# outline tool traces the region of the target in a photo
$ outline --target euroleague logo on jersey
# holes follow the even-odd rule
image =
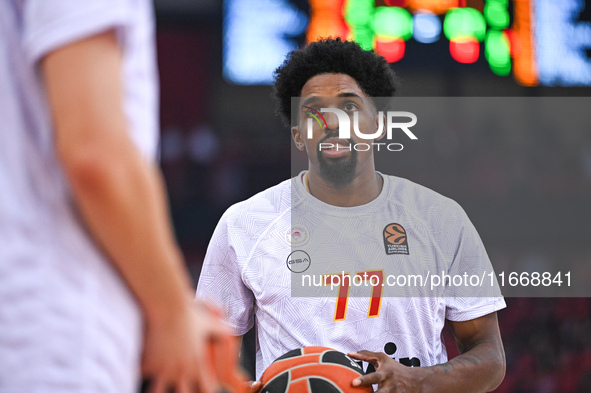
[[[409,251],[407,235],[406,231],[402,225],[395,223],[390,223],[384,228],[383,233],[383,237],[386,255],[401,254],[409,255]]]

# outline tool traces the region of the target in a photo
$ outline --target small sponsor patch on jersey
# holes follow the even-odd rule
[[[300,250],[296,250],[289,254],[286,261],[287,266],[289,270],[295,273],[301,273],[307,270],[311,263],[311,259],[308,253],[304,251]]]
[[[401,224],[394,223],[390,223],[384,228],[383,233],[383,237],[386,255],[401,254],[409,255],[409,251],[407,235],[406,231]]]
[[[289,245],[298,247],[303,245],[307,243],[309,239],[309,233],[307,229],[303,226],[299,225],[295,225],[290,228],[286,233],[285,238]]]

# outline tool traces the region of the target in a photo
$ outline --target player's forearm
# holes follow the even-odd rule
[[[159,318],[190,302],[192,297],[192,288],[186,274],[179,251],[175,244],[167,216],[166,201],[159,173],[155,168],[146,164],[128,138],[122,138],[117,146],[90,144],[69,152],[62,152],[61,157],[73,190],[79,210],[95,240],[101,245],[139,300],[149,318]]]
[[[478,344],[456,357],[445,363],[438,365],[424,368],[424,377],[422,380],[422,387],[421,391],[425,392],[450,393],[472,393],[489,392],[495,389],[503,380],[505,373],[505,360],[503,348],[494,343],[483,343]]]
[[[168,220],[163,187],[156,169],[147,165],[129,136],[129,123],[124,112],[122,72],[123,62],[115,31],[111,30],[61,47],[45,56],[40,65],[51,110],[57,151],[70,182],[78,208],[94,239],[110,258],[139,300],[149,318],[171,312],[183,305],[191,304],[192,290],[178,250],[175,245]]]

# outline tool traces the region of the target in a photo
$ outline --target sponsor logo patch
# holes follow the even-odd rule
[[[296,250],[289,254],[286,261],[287,266],[289,270],[295,273],[301,273],[307,270],[311,263],[311,259],[309,255],[304,251],[300,250]]]
[[[299,225],[295,225],[290,228],[286,233],[285,238],[287,243],[291,246],[301,246],[307,243],[309,239],[309,235],[307,229],[303,226]]]
[[[391,223],[386,226],[383,231],[383,237],[386,255],[401,254],[409,255],[409,251],[407,235],[405,230],[402,225],[395,223]]]

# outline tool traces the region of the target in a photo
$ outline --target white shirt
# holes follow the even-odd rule
[[[347,208],[328,205],[308,193],[299,176],[269,189],[229,208],[220,220],[209,246],[196,293],[222,308],[227,322],[237,335],[245,334],[256,322],[258,341],[256,358],[257,379],[270,363],[285,352],[302,346],[315,345],[331,347],[344,352],[367,350],[386,353],[404,364],[427,366],[447,362],[447,354],[440,336],[445,320],[462,321],[474,319],[506,307],[493,274],[494,284],[476,288],[463,286],[439,285],[430,290],[428,274],[462,275],[466,273],[479,276],[492,272],[492,267],[478,234],[459,205],[433,191],[404,179],[382,175],[384,182],[380,195],[368,204]],[[382,271],[383,276],[419,275],[428,280],[426,288],[384,286],[381,297],[372,293],[373,287],[350,285],[349,293],[337,304],[338,286],[332,291],[302,286],[302,275],[338,274],[344,271],[353,275],[357,272]],[[385,241],[384,230],[396,223],[407,239],[394,247]]]
[[[157,146],[157,87],[152,6],[149,0],[2,0],[0,4],[0,392],[136,392],[142,339],[142,320],[139,308],[127,287],[105,256],[98,249],[81,222],[56,155],[50,116],[39,68],[39,60],[48,53],[64,45],[110,29],[115,29],[123,51],[124,108],[132,138],[146,158],[154,159]]]

